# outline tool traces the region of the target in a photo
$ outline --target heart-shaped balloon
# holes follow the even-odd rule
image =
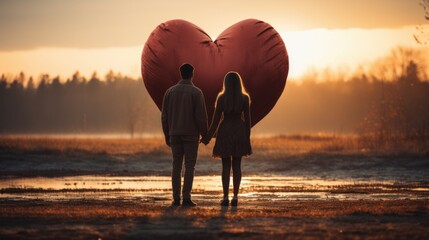
[[[213,115],[215,101],[218,94],[222,89],[225,74],[229,71],[237,71],[241,76],[245,87],[251,98],[251,120],[253,126],[269,113],[276,103],[283,91],[285,86],[289,67],[288,53],[281,37],[273,27],[262,21],[254,19],[248,19],[237,23],[223,31],[215,41],[199,27],[189,22],[182,20],[172,20],[161,24],[152,32],[143,49],[141,61],[141,66],[143,81],[150,95],[158,107],[161,109],[163,96],[167,89],[175,84],[181,79],[179,69],[183,63],[190,63],[195,67],[193,83],[204,92],[209,121]]]

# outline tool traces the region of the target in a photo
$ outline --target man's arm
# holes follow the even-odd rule
[[[168,103],[169,99],[168,94],[168,90],[164,95],[163,101],[162,104],[162,110],[161,119],[163,132],[165,137],[165,141],[168,146],[170,146],[169,134],[168,117]]]
[[[196,121],[199,132],[203,138],[206,137],[207,133],[208,124],[207,119],[207,112],[203,93],[200,91],[198,91],[198,96],[196,99],[194,115],[195,121]]]

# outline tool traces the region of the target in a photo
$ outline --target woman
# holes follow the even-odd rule
[[[221,202],[221,206],[229,206],[229,200],[228,195],[229,193],[230,173],[231,165],[233,170],[233,187],[234,195],[231,201],[231,206],[237,206],[238,202],[238,195],[241,179],[241,162],[242,156],[246,156],[252,153],[250,142],[250,131],[251,127],[250,118],[250,98],[244,88],[240,75],[236,72],[231,71],[226,74],[224,80],[223,89],[218,95],[216,102],[214,116],[206,138],[202,139],[203,143],[208,143],[214,134],[217,133],[216,140],[213,150],[213,156],[222,158],[222,181],[224,198]]]

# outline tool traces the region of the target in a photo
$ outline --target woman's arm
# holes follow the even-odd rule
[[[244,118],[246,130],[247,137],[250,137],[251,126],[250,109],[250,101],[249,97],[245,95],[244,98]]]
[[[217,131],[220,120],[222,116],[223,110],[223,104],[221,100],[222,96],[219,96],[217,100],[216,105],[215,112],[213,117],[212,122],[208,131],[207,137],[205,140],[208,142],[212,138],[216,131]]]

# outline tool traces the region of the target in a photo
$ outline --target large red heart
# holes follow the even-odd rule
[[[253,19],[247,19],[233,25],[221,33],[214,42],[202,29],[191,23],[183,20],[172,20],[161,24],[152,32],[145,45],[142,53],[141,66],[143,80],[148,91],[157,106],[161,109],[163,96],[166,90],[180,80],[179,67],[186,62],[191,64],[195,67],[193,83],[203,91],[206,102],[209,121],[213,114],[216,97],[222,88],[224,76],[229,71],[237,71],[241,76],[244,84],[251,98],[251,118],[253,126],[269,113],[276,103],[283,91],[285,86],[289,67],[288,55],[283,40],[275,29],[267,23]]]

